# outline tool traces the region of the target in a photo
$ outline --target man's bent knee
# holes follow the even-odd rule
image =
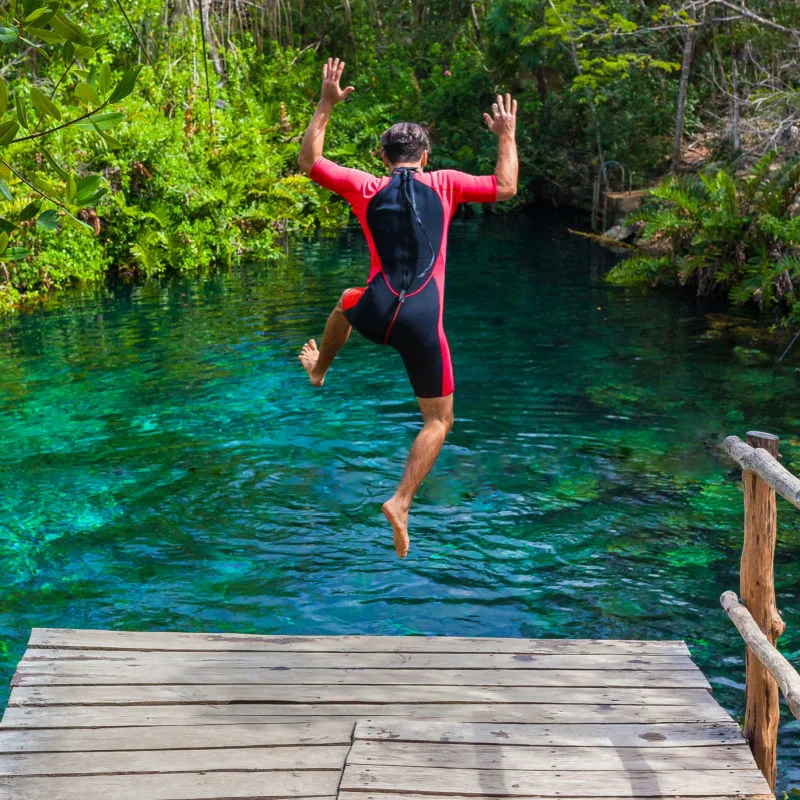
[[[453,401],[452,393],[450,396],[439,398],[418,398],[421,412],[425,423],[432,422],[438,422],[443,426],[445,435],[450,432],[454,424]]]

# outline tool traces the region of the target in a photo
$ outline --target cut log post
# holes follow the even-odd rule
[[[744,604],[770,643],[774,646],[785,627],[776,606],[774,582],[774,561],[777,521],[775,492],[764,479],[754,472],[743,468],[744,510],[744,538],[740,570],[740,595]],[[750,746],[756,762],[773,791],[776,783],[777,763],[777,735],[779,719],[779,696],[776,682],[752,651],[746,648],[746,699],[744,725],[744,735]],[[747,444],[755,448],[764,448],[774,459],[778,457],[778,436],[752,431],[747,433]]]

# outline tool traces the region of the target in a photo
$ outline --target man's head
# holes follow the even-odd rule
[[[415,123],[403,122],[394,125],[381,135],[382,158],[389,167],[399,164],[419,164],[425,166],[430,147],[427,133],[423,127]]]

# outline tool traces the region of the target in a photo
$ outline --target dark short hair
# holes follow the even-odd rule
[[[401,122],[392,126],[381,135],[381,146],[389,162],[393,164],[405,162],[414,162],[420,160],[423,153],[430,150],[428,135],[426,131],[420,124],[408,122]]]

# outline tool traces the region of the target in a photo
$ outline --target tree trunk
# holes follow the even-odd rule
[[[731,124],[732,132],[732,146],[734,155],[738,153],[740,149],[740,126],[739,122],[740,118],[740,103],[738,95],[738,49],[734,47],[732,52],[731,69],[732,99],[732,120]]]
[[[681,160],[681,148],[683,133],[685,110],[689,81],[690,72],[693,58],[695,38],[694,22],[690,20],[690,26],[687,30],[684,45],[679,92],[676,116],[675,135],[671,166],[671,172],[676,172]]]

